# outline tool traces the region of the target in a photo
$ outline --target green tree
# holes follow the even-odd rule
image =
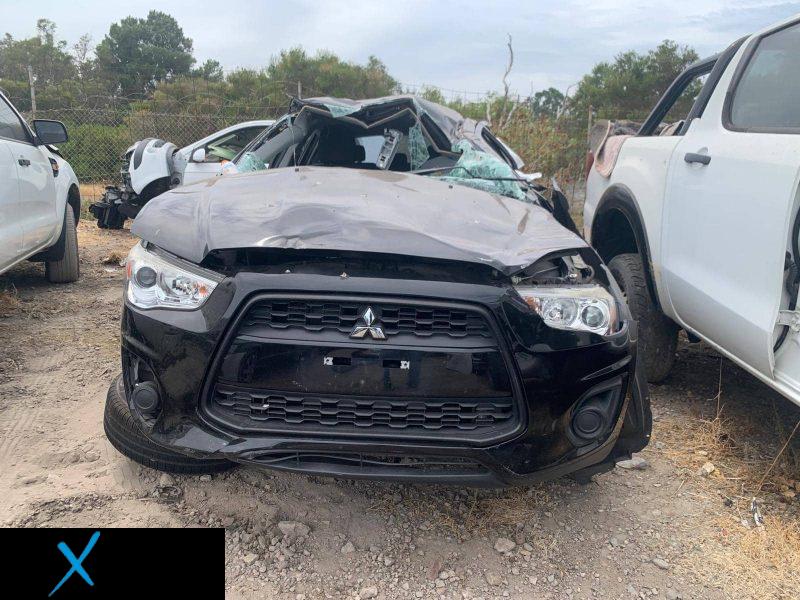
[[[72,51],[73,61],[81,79],[87,79],[92,76],[95,65],[94,61],[91,56],[93,50],[92,45],[92,37],[88,34],[84,34],[79,39],[72,47]]]
[[[46,19],[38,19],[37,24],[37,35],[28,39],[16,40],[7,32],[0,42],[0,78],[28,82],[28,65],[32,68],[37,84],[44,85],[58,83],[75,76],[76,70],[71,56],[67,51],[65,41],[55,41],[56,24]]]
[[[536,92],[530,100],[531,110],[533,117],[538,118],[544,117],[549,118],[556,118],[563,107],[565,100],[565,96],[557,88],[551,87],[537,92]]]
[[[371,57],[364,66],[343,61],[329,51],[309,57],[303,49],[296,48],[282,52],[265,70],[239,69],[217,78],[216,61],[208,61],[187,77],[179,77],[158,83],[147,101],[135,103],[133,109],[143,112],[150,111],[156,105],[158,112],[213,116],[226,122],[236,119],[275,117],[285,113],[289,104],[289,98],[300,91],[304,97],[324,95],[357,98],[366,98],[387,95],[396,91],[398,83],[388,73],[384,65],[376,57]]]
[[[55,40],[56,24],[46,19],[38,19],[36,28],[38,32],[34,37],[18,40],[7,33],[0,41],[0,88],[6,91],[20,110],[27,111],[31,109],[28,67],[30,66],[37,94],[37,108],[45,109],[69,105],[80,93],[76,67],[71,56],[67,51],[66,42]]]
[[[366,65],[359,65],[342,60],[333,53],[324,51],[311,57],[302,48],[298,47],[289,50],[285,50],[272,59],[267,69],[268,76],[273,83],[285,82],[288,87],[300,82],[304,96],[326,95],[355,98],[367,98],[388,95],[397,90],[398,82],[390,76],[384,64],[376,57],[370,56]]]
[[[272,83],[265,71],[247,69],[239,69],[228,74],[223,81],[215,81],[194,76],[182,77],[159,83],[148,100],[134,103],[134,108],[141,111],[156,110],[162,113],[168,113],[202,115],[211,115],[230,120],[234,119],[269,118],[283,114],[288,106],[288,93],[296,93],[296,85],[287,85],[282,82]]]
[[[127,17],[111,25],[109,32],[97,47],[96,51],[98,67],[104,74],[118,85],[118,91],[124,95],[145,94],[151,92],[159,81],[168,80],[177,76],[188,74],[194,62],[192,40],[185,36],[182,29],[173,17],[165,13],[153,10],[149,12],[146,19]]]
[[[425,99],[435,103],[442,104],[446,104],[446,100],[441,90],[435,87],[431,86],[425,85],[416,94]]]
[[[671,40],[666,40],[657,47],[643,54],[632,51],[625,52],[618,55],[613,62],[602,62],[597,64],[590,73],[583,77],[571,102],[571,110],[584,115],[591,106],[596,111],[597,117],[617,119],[622,118],[643,119],[677,75],[687,66],[698,59],[697,53],[691,47],[681,46]]]
[[[200,66],[192,70],[192,76],[200,78],[208,81],[219,82],[224,79],[224,72],[221,64],[216,60],[212,59],[208,59]]]

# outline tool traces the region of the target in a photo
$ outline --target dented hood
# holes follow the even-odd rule
[[[586,246],[584,241],[558,224],[549,212],[537,205],[417,175],[392,172],[324,167],[299,167],[220,177],[173,189],[150,201],[138,215],[131,230],[135,235],[189,261],[200,263],[210,251],[237,248],[319,249],[394,254],[487,264],[510,276],[550,252]]]

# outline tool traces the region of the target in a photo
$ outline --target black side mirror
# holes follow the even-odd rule
[[[38,119],[31,122],[39,144],[59,144],[67,141],[68,137],[66,127],[62,122],[53,120]]]

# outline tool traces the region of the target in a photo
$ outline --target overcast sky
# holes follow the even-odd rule
[[[215,57],[227,69],[264,66],[280,49],[300,45],[310,51],[329,49],[348,61],[363,62],[373,53],[386,64],[390,73],[405,84],[434,84],[448,89],[476,92],[499,89],[506,58],[506,33],[512,34],[516,58],[511,78],[513,90],[524,94],[553,85],[564,91],[595,64],[627,49],[648,50],[665,38],[693,46],[703,56],[720,50],[738,37],[800,12],[800,1],[736,0],[676,0],[653,2],[645,0],[561,0],[557,2],[489,0],[477,1],[361,0],[306,0],[274,2],[270,0],[172,0],[165,2],[90,0],[38,0],[26,3],[15,0],[0,0],[0,33],[10,32],[16,38],[34,35],[36,19],[44,16],[58,23],[58,36],[72,44],[86,32],[98,43],[113,23],[129,15],[144,17],[151,8],[159,8],[173,15],[193,42],[197,61]]]

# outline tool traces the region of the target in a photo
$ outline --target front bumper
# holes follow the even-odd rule
[[[158,444],[189,455],[218,457],[278,469],[335,476],[492,486],[529,483],[573,473],[601,470],[617,459],[643,447],[649,439],[651,425],[646,386],[636,371],[634,326],[608,337],[546,329],[505,287],[461,283],[403,280],[292,274],[273,275],[242,273],[223,282],[201,310],[184,312],[162,309],[139,310],[126,302],[122,322],[123,377],[128,401],[142,371],[160,393],[161,403],[157,415],[149,417],[132,408],[146,434]],[[516,406],[515,419],[489,435],[471,436],[454,429],[408,434],[377,427],[333,433],[332,428],[248,427],[216,415],[209,402],[229,349],[241,327],[242,314],[268,290],[281,290],[270,294],[316,297],[322,288],[326,297],[343,297],[374,302],[402,299],[431,303],[454,298],[484,315],[493,328],[498,350],[508,370],[508,385]],[[609,421],[601,434],[589,441],[575,437],[573,425],[576,412],[589,403],[609,405]],[[268,341],[294,347],[295,341],[285,335]],[[412,357],[421,347],[394,346]],[[386,346],[369,342],[368,347],[386,353]],[[478,353],[474,348],[456,348],[452,351]],[[306,369],[299,378],[311,379]]]

